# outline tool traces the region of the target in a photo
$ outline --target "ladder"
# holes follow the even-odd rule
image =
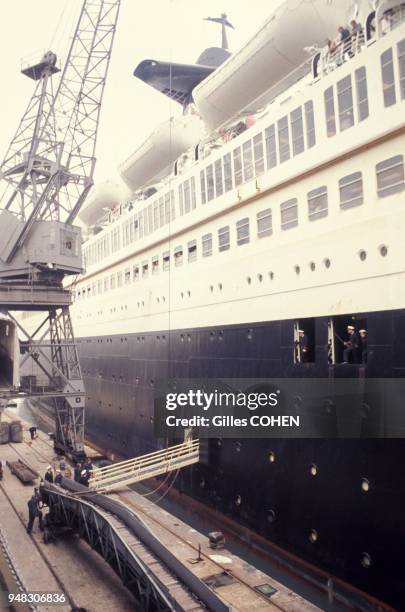
[[[91,477],[89,481],[89,489],[96,491],[108,492],[120,488],[188,466],[199,462],[199,440],[188,440],[180,444],[158,451],[153,452],[139,457],[114,464],[106,467],[94,469]]]

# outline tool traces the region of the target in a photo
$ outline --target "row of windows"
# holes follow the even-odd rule
[[[382,53],[381,58],[380,57],[383,88],[384,105],[387,107],[394,105],[397,101],[396,86],[394,67],[393,50],[391,48]],[[402,101],[405,99],[405,39],[397,43],[397,54],[399,70],[399,90]]]
[[[306,144],[307,148],[314,146],[316,142],[313,103],[311,99],[302,106],[298,107],[265,130],[263,140],[263,133],[258,134],[211,164],[200,172],[200,184],[202,205],[208,202],[264,173],[265,165],[269,169],[303,152]]]
[[[150,262],[146,260],[134,266],[110,275],[77,292],[78,299],[112,289],[118,288],[133,281],[158,273],[160,264],[159,256],[155,255]],[[403,155],[398,155],[376,164],[377,194],[380,198],[405,190],[405,175]],[[355,172],[340,179],[338,184],[339,188],[340,208],[347,209],[362,205],[364,201],[363,186],[363,177],[361,172]],[[328,191],[326,186],[322,186],[307,192],[307,203],[308,219],[312,221],[328,216]],[[287,230],[298,226],[298,198],[292,198],[280,204],[281,230]],[[197,240],[188,241],[185,250],[181,244],[175,247],[173,253],[174,267],[183,265],[186,254],[188,264],[197,260],[198,250]],[[259,239],[271,235],[273,231],[272,210],[268,208],[257,213],[256,218],[256,234]],[[250,242],[250,220],[248,216],[236,222],[236,244],[240,246]],[[218,251],[223,252],[229,250],[231,246],[231,227],[227,225],[218,229],[217,234]],[[206,233],[201,238],[201,254],[203,258],[213,255],[213,233]],[[162,271],[170,270],[171,251],[167,251],[162,254]]]
[[[202,205],[264,173],[266,168],[271,169],[314,146],[316,142],[313,101],[309,100],[281,118],[260,133],[209,165],[200,172],[200,194]],[[171,190],[135,214],[122,225],[122,236],[120,225],[113,229],[110,235],[105,235],[84,250],[86,265],[91,265],[113,253],[130,244],[175,219],[176,211],[175,193]],[[369,115],[369,111],[366,68],[362,66],[354,72],[337,81],[336,86],[329,86],[324,93],[324,99],[327,133],[328,137],[334,136],[338,128],[341,133],[355,124],[355,106],[358,122],[364,121]],[[381,63],[384,101],[385,107],[396,103],[396,89],[392,48],[381,54]],[[196,208],[198,196],[194,176],[180,183],[178,190],[178,211],[180,215],[185,215]],[[405,39],[397,44],[399,71],[399,87],[401,98],[405,100]],[[311,203],[312,212],[311,219],[318,218],[325,214],[318,210],[318,194]]]

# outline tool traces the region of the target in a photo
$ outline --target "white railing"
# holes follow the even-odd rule
[[[363,29],[345,39],[337,44],[333,43],[328,47],[324,48],[321,53],[320,62],[320,70],[318,70],[318,75],[323,74],[328,74],[361,52],[365,44],[365,39]]]
[[[131,485],[137,482],[176,470],[198,462],[199,460],[199,440],[188,440],[183,443],[133,459],[117,463],[106,467],[93,470],[92,475],[89,481],[89,488],[98,491],[109,491]]]

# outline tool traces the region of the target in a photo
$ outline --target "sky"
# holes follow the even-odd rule
[[[129,156],[145,139],[157,124],[180,112],[181,107],[131,75],[138,63],[144,59],[150,59],[194,63],[203,49],[210,46],[221,46],[221,26],[202,20],[208,16],[216,16],[225,11],[236,30],[227,29],[230,50],[236,50],[251,37],[282,0],[153,0],[122,0],[120,15],[103,103],[97,149],[96,182],[117,177],[117,165]],[[42,53],[49,49],[64,57],[83,0],[0,0],[0,49],[1,65],[0,108],[0,157],[3,158],[33,91],[33,81],[20,74],[21,62],[40,57]]]

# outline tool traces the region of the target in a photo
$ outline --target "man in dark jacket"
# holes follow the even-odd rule
[[[42,512],[40,508],[40,503],[41,499],[38,489],[34,489],[34,493],[28,502],[29,521],[27,527],[27,533],[31,534],[34,523],[36,517],[39,519],[39,527],[42,532],[43,530],[43,521]]]
[[[342,45],[343,49],[343,58],[346,53],[351,57],[353,56],[352,49],[352,37],[350,32],[349,29],[341,26],[337,29],[340,35],[340,44]]]
[[[354,327],[355,326],[348,325],[347,328],[348,337],[344,344],[345,348],[343,352],[343,363],[358,363],[359,337]]]
[[[359,330],[360,339],[361,357],[361,363],[366,365],[367,361],[367,330],[363,329]]]
[[[81,481],[80,480],[81,472],[83,468],[82,467],[81,463],[76,463],[76,465],[74,469],[74,480],[77,482]]]
[[[46,472],[44,477],[45,481],[52,483],[54,482],[53,472],[52,467],[53,466],[49,465]]]

